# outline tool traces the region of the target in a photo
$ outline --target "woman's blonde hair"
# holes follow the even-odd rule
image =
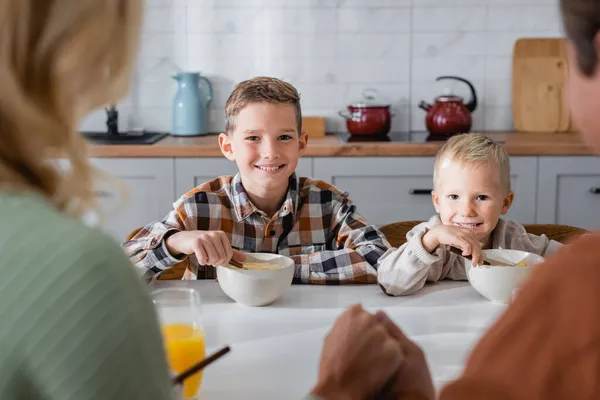
[[[4,190],[35,190],[48,198],[59,210],[79,215],[95,203],[93,192],[95,174],[88,161],[85,142],[76,129],[81,119],[91,111],[101,106],[114,103],[126,93],[138,45],[142,10],[142,0],[0,0],[0,187]],[[59,169],[57,158],[65,158],[71,166],[68,171]]]
[[[499,174],[499,182],[503,190],[507,192],[511,190],[510,177],[510,161],[509,156],[502,144],[494,142],[493,140],[486,136],[474,133],[455,135],[447,141],[437,153],[434,165],[434,185],[438,184],[438,171],[442,162],[448,160],[462,166],[469,166],[484,162],[491,162],[496,168]]]

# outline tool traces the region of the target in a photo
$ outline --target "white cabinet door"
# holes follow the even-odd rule
[[[223,157],[217,158],[177,158],[175,161],[175,189],[178,197],[183,195],[195,187],[203,183],[214,179],[219,176],[226,175],[235,175],[238,171],[235,162],[230,161]],[[305,157],[299,160],[296,170],[297,176],[312,176],[312,158]]]
[[[600,229],[600,158],[591,156],[572,156],[570,157],[540,157],[537,218],[537,223],[549,223],[564,224],[589,229]]]
[[[170,158],[96,158],[91,161],[98,169],[117,179],[115,184],[106,181],[98,184],[96,190],[103,216],[99,217],[92,215],[87,217],[88,222],[99,224],[104,231],[120,242],[133,230],[155,220],[162,219],[172,208],[172,204],[175,200],[174,171],[174,160]]]
[[[371,223],[381,225],[398,221],[415,220],[425,220],[435,213],[432,203],[431,196],[433,185],[433,157],[416,157],[412,158],[390,157],[332,157],[328,158],[314,158],[314,175],[316,179],[320,179],[331,183],[341,190],[349,193],[349,197],[357,207],[357,211]]]
[[[538,161],[538,157],[510,157],[511,169],[511,188],[515,194],[515,199],[509,211],[506,216],[506,218],[515,220],[522,224],[532,224],[536,222],[536,196]]]
[[[434,157],[333,157],[329,158],[314,158],[314,177],[330,182],[343,191],[349,192],[349,196],[357,206],[358,212],[370,222],[379,225],[400,221],[417,220],[425,220],[435,213],[431,198],[431,192],[433,188],[433,171]],[[511,161],[511,184],[517,195],[514,203],[506,217],[518,220],[522,223],[535,223],[535,195],[537,162],[536,157],[513,157]]]

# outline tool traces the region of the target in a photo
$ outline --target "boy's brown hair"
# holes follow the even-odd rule
[[[600,30],[600,2],[597,0],[560,0],[560,5],[565,33],[574,46],[579,70],[588,77],[592,76],[596,68],[598,57],[595,40],[596,35]]]
[[[483,135],[474,133],[455,135],[445,143],[436,155],[434,166],[434,186],[437,186],[438,172],[440,165],[443,161],[447,160],[462,166],[468,166],[479,163],[490,162],[496,167],[499,173],[499,181],[502,188],[506,192],[510,191],[510,163],[509,156],[502,144],[494,142],[493,140]]]
[[[302,116],[300,102],[300,96],[295,87],[288,83],[276,78],[270,77],[255,77],[238,83],[227,100],[225,109],[226,117],[226,121],[225,132],[229,134],[235,129],[234,119],[244,107],[252,103],[257,103],[264,102],[277,105],[293,105],[296,115],[298,135],[302,133]]]

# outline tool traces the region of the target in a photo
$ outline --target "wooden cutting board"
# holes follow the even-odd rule
[[[315,117],[309,116],[307,117],[302,117],[302,127],[303,131],[307,133],[309,137],[324,137],[326,133],[326,119],[323,117]]]
[[[564,38],[521,38],[515,44],[513,55],[512,86],[513,119],[515,128],[518,132],[571,132],[576,131],[565,99],[565,86],[567,67]]]

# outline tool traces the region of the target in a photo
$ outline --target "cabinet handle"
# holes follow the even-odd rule
[[[409,189],[409,193],[412,195],[430,195],[433,189]]]
[[[102,198],[109,198],[114,197],[114,194],[110,192],[101,190],[96,190],[93,192],[95,197]]]
[[[594,194],[600,194],[600,187],[591,187],[590,190],[591,193]]]

